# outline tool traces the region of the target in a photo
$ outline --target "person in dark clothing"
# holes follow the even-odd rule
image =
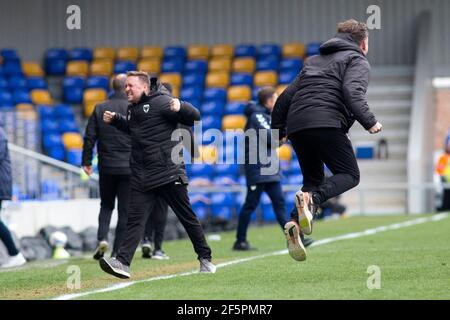
[[[336,36],[320,46],[320,54],[308,58],[301,72],[279,97],[272,113],[272,129],[277,129],[282,140],[289,138],[298,157],[304,180],[303,188],[295,194],[296,207],[291,214],[291,221],[286,224],[285,229],[290,255],[296,260],[306,260],[306,252],[299,238],[299,229],[306,234],[311,234],[313,216],[317,208],[324,202],[356,186],[359,182],[359,170],[352,146],[347,134],[356,119],[371,134],[379,132],[382,126],[369,109],[366,95],[369,79],[370,66],[366,56],[368,49],[368,30],[365,24],[352,19],[339,23]],[[334,175],[325,181],[324,175],[324,163]]]
[[[130,182],[131,188],[127,227],[125,238],[120,247],[117,257],[109,259],[104,258],[100,259],[100,266],[103,271],[120,278],[130,278],[129,268],[134,254],[141,240],[148,215],[153,209],[156,198],[162,197],[173,210],[186,230],[196,252],[200,263],[200,272],[209,273],[214,273],[216,268],[211,262],[211,250],[207,243],[202,227],[190,204],[187,189],[188,180],[184,168],[182,151],[177,154],[173,151],[179,142],[172,139],[172,134],[179,123],[190,126],[200,119],[200,112],[190,104],[172,98],[164,87],[153,77],[150,82],[148,73],[136,71],[127,73],[126,88],[127,97],[130,103],[126,115],[114,112],[106,111],[103,116],[104,121],[129,134],[131,138],[131,156],[130,160],[131,176]]]
[[[99,224],[97,236],[98,246],[94,254],[94,259],[98,260],[103,257],[109,246],[108,241],[108,235],[112,212],[114,210],[116,197],[118,201],[118,218],[112,252],[112,256],[116,256],[125,232],[127,219],[127,209],[129,200],[130,178],[131,172],[129,162],[131,147],[130,136],[111,126],[103,122],[103,114],[105,110],[109,110],[120,113],[126,113],[128,102],[124,91],[126,78],[126,74],[119,74],[114,77],[112,83],[114,94],[110,97],[108,101],[96,105],[92,114],[89,119],[85,132],[82,157],[82,165],[84,172],[88,175],[92,175],[92,156],[95,145],[97,142],[100,193],[101,203],[100,202]]]
[[[0,119],[0,213],[2,206],[2,201],[7,200],[11,200],[12,196],[12,184],[11,163],[9,153],[7,137]],[[10,231],[6,225],[0,220],[0,239],[4,244],[8,252],[9,258],[6,262],[0,265],[0,268],[8,268],[20,266],[26,263],[26,259],[18,249],[15,244]]]
[[[258,102],[248,104],[244,112],[248,119],[246,124],[245,131],[254,130],[257,139],[254,139],[254,146],[250,140],[245,145],[245,172],[247,183],[247,193],[245,201],[239,215],[239,219],[237,229],[236,240],[233,246],[233,250],[241,251],[256,250],[250,244],[247,239],[247,231],[250,221],[251,215],[256,209],[260,200],[262,193],[266,192],[271,199],[276,218],[282,229],[287,222],[286,206],[281,184],[281,175],[279,165],[272,174],[262,174],[262,167],[268,167],[271,163],[263,164],[260,156],[262,151],[258,148],[265,148],[267,158],[270,158],[275,151],[271,144],[270,115],[278,96],[275,89],[271,87],[263,87],[258,93]],[[259,135],[264,133],[267,137],[267,142],[264,146],[259,144]],[[250,157],[250,153],[257,155],[256,161],[251,161]],[[310,239],[306,242],[310,245]]]

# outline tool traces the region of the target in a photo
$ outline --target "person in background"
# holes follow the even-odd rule
[[[9,153],[7,137],[3,127],[2,121],[0,119],[0,214],[3,200],[11,200],[12,196],[12,180],[11,165]],[[26,259],[16,246],[13,239],[10,231],[6,225],[2,222],[0,216],[0,239],[5,245],[9,255],[9,259],[4,264],[0,265],[0,268],[8,268],[20,266],[26,263]]]
[[[444,149],[444,153],[439,157],[438,162],[436,166],[436,172],[440,177],[442,183],[445,184],[450,183],[450,139],[447,137]],[[438,211],[443,211],[450,210],[450,188],[444,188],[443,195],[442,204]]]

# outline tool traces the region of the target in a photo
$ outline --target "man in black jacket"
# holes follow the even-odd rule
[[[312,220],[317,207],[324,202],[354,187],[359,183],[360,173],[351,143],[347,134],[356,119],[371,134],[379,132],[382,126],[370,111],[367,102],[366,93],[369,80],[370,66],[366,57],[368,50],[368,30],[365,24],[352,19],[338,24],[337,35],[320,46],[320,54],[309,58],[298,76],[279,97],[272,114],[272,128],[280,130],[279,135],[281,139],[289,138],[297,154],[304,178],[304,186],[295,195],[296,210],[291,213],[291,221],[286,224],[285,229],[290,255],[296,260],[306,260],[306,252],[299,238],[299,229],[306,234],[312,234]],[[324,175],[324,163],[334,175],[325,180]]]
[[[88,175],[92,175],[92,156],[94,147],[97,142],[100,194],[101,202],[100,206],[98,234],[97,232],[98,246],[94,255],[94,259],[98,260],[103,257],[108,248],[108,234],[112,212],[114,210],[116,196],[118,201],[118,220],[116,228],[115,238],[112,252],[112,256],[116,256],[126,228],[127,216],[127,210],[129,198],[130,176],[131,173],[129,163],[131,147],[130,136],[103,122],[103,113],[107,110],[119,113],[126,113],[128,102],[125,93],[125,88],[126,74],[119,74],[114,77],[112,83],[114,94],[106,101],[97,105],[89,119],[85,132],[82,159],[82,165],[84,172]]]
[[[200,114],[198,110],[188,103],[181,104],[179,100],[171,97],[161,84],[157,83],[155,78],[150,84],[148,73],[135,71],[127,73],[126,90],[129,104],[126,116],[113,112],[105,111],[103,118],[106,123],[110,123],[121,130],[131,134],[131,156],[130,160],[131,176],[131,191],[126,235],[116,258],[100,260],[100,266],[106,272],[120,278],[130,278],[129,267],[137,247],[142,237],[146,220],[157,198],[162,197],[173,210],[186,230],[197,254],[200,264],[200,272],[214,273],[216,268],[211,262],[211,250],[206,241],[202,227],[191,206],[188,195],[187,188],[188,181],[182,161],[182,154],[176,154],[172,152],[179,142],[172,139],[172,134],[177,127],[179,123],[190,126],[200,119]]]
[[[247,240],[247,231],[250,221],[251,214],[256,210],[262,193],[266,192],[270,198],[272,203],[276,218],[282,229],[287,221],[286,209],[284,197],[281,184],[281,176],[279,164],[271,174],[263,174],[262,169],[275,164],[269,163],[263,164],[260,155],[264,154],[269,158],[276,154],[275,146],[271,144],[270,115],[278,97],[275,89],[271,87],[263,87],[258,93],[258,103],[249,103],[244,112],[248,119],[244,130],[248,133],[253,131],[256,137],[252,143],[251,138],[245,145],[245,172],[247,184],[247,193],[245,201],[239,215],[239,220],[237,230],[236,240],[233,246],[233,250],[246,251],[254,249]],[[255,143],[260,141],[259,134],[267,135],[266,144]],[[257,155],[256,161],[250,161],[250,154]],[[311,242],[311,239],[306,239],[308,246]],[[265,148],[264,152],[259,148]]]

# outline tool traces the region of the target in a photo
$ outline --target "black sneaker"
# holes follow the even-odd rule
[[[142,245],[142,257],[147,259],[152,258],[152,255],[153,247],[151,242],[144,242]]]
[[[103,258],[101,258],[99,262],[101,269],[105,272],[114,276],[122,279],[126,279],[130,278],[129,267],[120,262],[118,259],[114,258],[109,259]]]
[[[303,244],[305,248],[309,246],[313,243],[314,243],[314,240],[311,238],[305,238],[303,239],[302,240]]]
[[[257,250],[257,248],[251,246],[249,242],[247,241],[240,241],[242,242],[236,241],[233,246],[233,250],[238,251],[246,251]]]
[[[97,247],[93,257],[96,260],[100,260],[104,255],[108,249],[108,242],[103,240],[104,241],[100,241]]]

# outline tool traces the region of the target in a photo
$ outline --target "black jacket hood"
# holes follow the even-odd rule
[[[320,46],[320,54],[325,55],[334,53],[338,51],[353,50],[363,54],[357,43],[352,38],[351,34],[347,33],[337,33],[335,37],[327,41]]]

